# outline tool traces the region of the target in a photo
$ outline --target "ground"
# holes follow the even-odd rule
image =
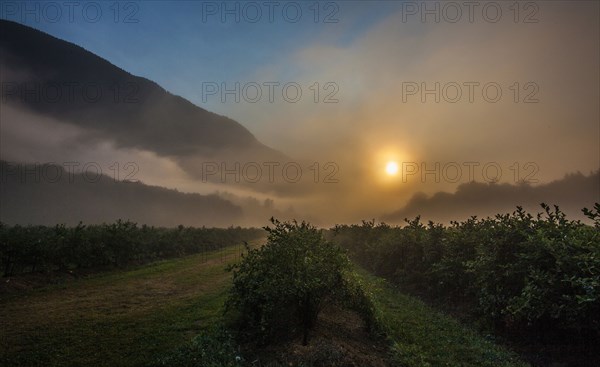
[[[389,354],[389,342],[384,338],[371,335],[365,327],[364,321],[354,312],[333,306],[324,309],[319,316],[316,328],[311,332],[309,344],[304,346],[300,335],[292,340],[267,347],[263,349],[258,353],[253,353],[252,361],[266,361],[282,365],[295,366],[309,363],[316,367],[384,367],[390,365]]]

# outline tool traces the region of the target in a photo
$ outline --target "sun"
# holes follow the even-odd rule
[[[396,175],[398,172],[398,164],[394,161],[390,161],[386,164],[386,168],[385,169],[387,174],[391,176]]]

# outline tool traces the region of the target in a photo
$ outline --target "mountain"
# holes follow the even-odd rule
[[[0,20],[0,77],[3,83],[2,96],[3,107],[13,107],[75,126],[84,130],[90,139],[109,141],[119,148],[130,148],[148,151],[174,160],[191,175],[200,177],[199,164],[202,160],[219,161],[280,161],[286,158],[283,154],[262,144],[245,128],[234,120],[208,111],[195,105],[183,98],[172,94],[150,80],[132,75],[98,56],[78,46],[29,27],[10,21]]]
[[[172,227],[181,224],[187,226],[212,226],[223,227],[238,223],[242,220],[243,213],[241,208],[216,195],[206,195],[182,193],[177,191],[143,184],[138,182],[117,181],[105,175],[86,174],[71,172],[58,165],[28,165],[0,161],[0,221],[10,224],[34,224],[53,225],[59,223],[75,225],[80,221],[90,224],[115,221],[121,219],[149,225]]]
[[[557,205],[572,219],[585,219],[581,211],[584,207],[591,208],[595,203],[600,202],[600,173],[597,171],[587,176],[580,173],[570,174],[561,179],[545,184],[534,186],[523,184],[518,185],[470,182],[460,185],[454,193],[439,192],[429,197],[422,193],[415,194],[404,207],[397,211],[383,216],[382,220],[391,223],[403,222],[404,218],[411,219],[420,214],[423,219],[438,222],[448,222],[452,220],[463,220],[475,215],[479,217],[493,216],[498,213],[505,213],[514,211],[518,205],[533,213],[541,212],[540,204]]]

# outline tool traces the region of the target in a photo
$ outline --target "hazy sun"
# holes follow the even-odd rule
[[[393,175],[397,174],[398,170],[398,164],[394,161],[389,161],[386,166],[386,173],[389,175]]]

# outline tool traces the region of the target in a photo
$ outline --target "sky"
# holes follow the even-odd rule
[[[301,162],[318,163],[319,182],[303,197],[274,197],[281,207],[293,206],[296,210],[347,221],[367,218],[398,209],[417,193],[451,192],[468,181],[544,184],[578,171],[587,174],[600,168],[600,45],[600,3],[593,1],[470,2],[341,1],[251,2],[170,1],[118,2],[65,2],[9,1],[0,4],[0,17],[25,24],[81,46],[133,74],[144,77],[206,109],[234,119],[251,131],[261,142]],[[85,154],[118,157],[134,154],[141,163],[140,176],[144,182],[191,191],[237,190],[198,182],[188,177],[173,161],[150,152],[121,151],[106,143]],[[236,191],[263,198],[267,193],[245,188]],[[395,162],[398,172],[392,175],[385,171],[390,162]],[[221,93],[239,86],[239,102],[233,94]],[[329,173],[335,182],[322,182]],[[313,174],[306,163],[305,174]]]

